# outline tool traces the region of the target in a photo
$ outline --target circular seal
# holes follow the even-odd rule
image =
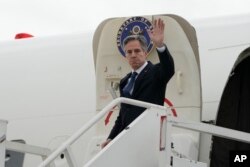
[[[148,44],[147,47],[147,51],[148,53],[152,50],[153,46],[153,44],[147,32],[147,29],[152,29],[152,25],[150,21],[147,19],[143,17],[132,17],[124,21],[124,22],[119,29],[118,33],[117,34],[117,46],[120,52],[124,57],[125,55],[125,53],[123,49],[123,41],[127,36],[132,35],[143,35],[146,39]]]

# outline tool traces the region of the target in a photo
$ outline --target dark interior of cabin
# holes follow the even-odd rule
[[[217,116],[216,125],[228,128],[246,132],[250,133],[250,56],[248,56],[240,62],[236,66],[230,75],[222,96]],[[245,143],[231,140],[213,136],[213,140],[212,149],[210,157],[211,158],[210,167],[230,167],[230,151],[241,150],[250,150],[250,144]]]

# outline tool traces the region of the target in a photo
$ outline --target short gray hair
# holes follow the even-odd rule
[[[142,35],[130,35],[126,37],[123,41],[123,49],[125,52],[124,48],[127,43],[131,41],[135,40],[139,41],[141,46],[143,50],[143,51],[147,52],[147,42],[146,38]]]

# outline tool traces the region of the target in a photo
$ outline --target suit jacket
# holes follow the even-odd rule
[[[141,72],[138,76],[135,82],[133,92],[130,98],[133,99],[156,104],[163,105],[165,96],[166,86],[168,82],[174,74],[174,61],[166,46],[165,52],[161,52],[157,51],[159,57],[160,63],[154,65],[149,61],[147,65]],[[114,126],[108,138],[113,139],[145,110],[145,108],[124,104],[121,104],[120,111]],[[120,93],[121,97],[124,97],[122,89],[123,89],[131,75],[129,72],[120,82]]]

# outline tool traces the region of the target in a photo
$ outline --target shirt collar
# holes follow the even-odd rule
[[[138,76],[142,70],[147,66],[148,62],[146,60],[145,62],[141,67],[134,71],[133,69],[132,72],[137,72]]]

